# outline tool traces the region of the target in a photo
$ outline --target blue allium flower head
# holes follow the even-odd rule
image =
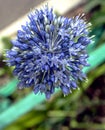
[[[13,73],[18,77],[19,81],[18,88],[22,89],[21,88],[33,86],[33,90],[35,94],[39,93],[44,93],[47,99],[49,99],[54,92],[56,88],[60,88],[62,91],[64,95],[68,95],[72,90],[78,88],[77,84],[79,80],[82,80],[87,77],[85,75],[82,71],[83,67],[88,66],[87,60],[88,56],[86,49],[87,45],[91,42],[91,38],[89,36],[88,37],[90,24],[87,24],[82,15],[81,16],[77,16],[74,18],[67,18],[60,16],[59,17],[54,13],[52,8],[48,8],[47,4],[43,9],[32,11],[28,16],[29,20],[25,23],[27,24],[21,26],[21,30],[18,30],[16,40],[12,41],[13,46],[11,50],[7,51],[7,61],[8,65],[13,66],[15,66]]]

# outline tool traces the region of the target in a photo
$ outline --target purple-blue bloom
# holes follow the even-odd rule
[[[13,46],[12,49],[7,51],[7,61],[8,65],[13,66],[15,66],[13,73],[18,77],[19,81],[18,88],[22,88],[29,87],[33,86],[33,90],[35,94],[40,93],[44,93],[47,99],[49,99],[54,92],[56,88],[60,88],[62,91],[64,95],[68,95],[72,90],[78,88],[77,84],[79,80],[82,80],[86,78],[85,74],[82,71],[83,67],[88,66],[87,60],[88,56],[86,49],[87,45],[91,43],[91,39],[88,35],[90,30],[89,31],[90,24],[86,24],[88,23],[82,18],[84,16],[77,16],[74,18],[67,18],[62,16],[58,16],[54,13],[52,8],[50,8],[46,5],[43,9],[32,11],[28,16],[29,20],[25,23],[27,24],[21,26],[21,30],[18,30],[16,39],[12,41]]]

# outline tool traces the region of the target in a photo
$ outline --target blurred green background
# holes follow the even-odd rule
[[[2,37],[0,42],[2,43],[2,50],[0,53],[0,130],[105,130],[105,0],[88,0],[84,3],[79,5],[74,9],[66,14],[68,17],[74,15],[78,14],[80,12],[86,12],[86,17],[92,24],[90,36],[95,35],[94,41],[87,49],[90,55],[90,61],[92,65],[89,69],[83,69],[87,74],[88,80],[83,82],[79,82],[79,90],[75,90],[69,95],[65,97],[63,95],[60,91],[55,94],[50,100],[46,101],[43,95],[38,95],[36,96],[31,93],[32,89],[17,90],[16,85],[18,81],[14,77],[12,74],[12,68],[8,67],[3,60],[5,60],[5,50],[12,48],[10,43],[11,37]]]

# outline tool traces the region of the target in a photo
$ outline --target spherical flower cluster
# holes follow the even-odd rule
[[[77,16],[74,18],[66,18],[61,16],[57,16],[54,12],[52,8],[48,8],[47,4],[43,9],[32,11],[28,16],[29,20],[27,21],[25,25],[22,25],[20,30],[18,30],[16,39],[12,41],[13,46],[11,50],[8,50],[6,55],[8,59],[7,60],[8,65],[13,66],[15,66],[13,73],[18,77],[19,81],[18,87],[21,89],[21,88],[33,86],[33,90],[35,94],[39,93],[44,93],[47,99],[49,99],[52,93],[53,94],[55,90],[55,88],[60,88],[62,91],[64,95],[68,95],[72,90],[78,88],[77,84],[79,80],[83,80],[86,77],[82,70],[84,66],[88,66],[87,60],[88,56],[86,49],[87,45],[91,42],[91,38],[88,36],[89,32],[89,28],[90,24],[87,24],[85,20],[81,16]]]

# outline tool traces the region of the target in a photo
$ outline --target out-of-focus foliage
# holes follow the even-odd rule
[[[5,76],[3,75],[7,75],[12,76],[12,73],[10,72],[12,72],[10,68],[11,67],[8,67],[4,61],[5,59],[5,54],[6,50],[11,48],[12,47],[10,42],[10,38],[6,37],[4,37],[1,39],[0,46],[0,77]]]
[[[92,30],[97,30],[97,33],[100,28],[102,30],[100,31],[102,34],[103,35],[98,35],[97,39],[98,38],[100,38],[98,44],[97,43],[98,46],[104,42],[105,42],[105,0],[88,0],[88,1],[84,8],[85,12],[89,13],[88,14],[88,18],[89,16],[90,21],[92,24]]]
[[[97,27],[101,25],[105,24],[105,1],[103,0],[88,0],[88,1],[85,7],[85,11],[89,13],[89,17],[91,18],[92,27],[95,28],[97,25]]]
[[[68,130],[74,130],[74,128],[77,130],[79,127],[82,130],[85,128],[90,129],[98,129],[96,128],[104,129],[105,127],[105,125],[104,124],[96,123],[99,122],[104,118],[101,117],[102,111],[98,112],[98,109],[105,105],[105,103],[103,97],[105,94],[103,82],[100,84],[97,78],[100,76],[103,77],[102,74],[105,73],[105,65],[102,65],[96,69],[92,71],[88,74],[88,78],[89,78],[87,83],[85,82],[81,84],[80,85],[81,89],[77,92],[78,91],[74,91],[71,95],[64,97],[60,92],[55,95],[52,100],[44,102],[36,107],[31,111],[20,118],[14,123],[4,130],[18,129],[16,130],[24,130],[28,129],[33,130],[44,130],[42,129],[49,130],[60,130],[64,128]],[[102,86],[98,86],[99,85],[100,85]],[[89,87],[90,85],[90,89]]]
[[[73,91],[73,93],[68,96],[64,97],[60,92],[55,95],[54,96],[51,100],[43,102],[44,103],[40,104],[32,110],[21,117],[13,123],[6,127],[4,130],[104,130],[105,128],[105,62],[102,63],[102,64],[90,72],[88,74],[88,81],[83,83],[79,83],[80,89],[80,90]],[[92,31],[90,35],[96,35],[95,37],[97,42],[93,43],[88,49],[91,53],[93,50],[98,48],[101,44],[105,44],[105,1],[103,0],[89,0],[84,8],[84,9],[87,13],[88,14],[89,20],[92,24]],[[32,90],[27,89],[22,91],[17,92],[17,90],[12,94],[6,97],[0,97],[0,98],[2,109],[1,111],[5,111],[7,107],[8,107],[12,104],[17,102],[17,101],[22,99],[25,96]],[[7,70],[6,69],[6,65],[4,65],[0,67],[4,72],[0,71],[1,75],[5,75]],[[7,68],[9,72],[8,74],[10,75],[11,71]],[[2,59],[4,59],[4,56],[2,56]],[[8,48],[6,45],[6,49]],[[25,105],[24,108],[25,110]]]

